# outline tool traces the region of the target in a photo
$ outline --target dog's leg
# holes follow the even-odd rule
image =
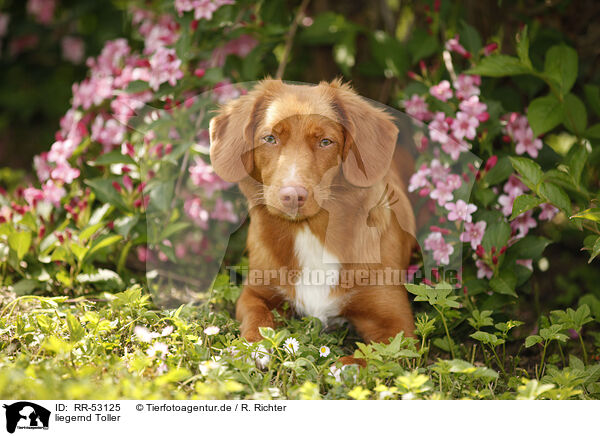
[[[241,336],[250,342],[256,342],[262,339],[259,331],[259,327],[275,327],[274,318],[271,310],[280,306],[282,302],[282,298],[273,292],[266,290],[257,289],[249,286],[245,286],[236,305],[236,317],[240,323]]]
[[[355,327],[364,340],[368,342],[387,342],[401,331],[408,337],[414,337],[414,321],[406,291],[403,286],[396,288],[376,288],[366,287],[354,296],[349,305],[345,308],[344,315]]]

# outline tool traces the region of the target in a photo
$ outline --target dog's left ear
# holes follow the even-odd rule
[[[390,166],[396,145],[398,130],[392,121],[392,117],[383,110],[375,107],[359,96],[347,85],[342,85],[340,81],[335,81],[328,85],[333,89],[335,108],[338,112],[340,119],[345,131],[345,142],[342,157],[342,170],[347,181],[353,185],[361,187],[371,186],[384,177]]]

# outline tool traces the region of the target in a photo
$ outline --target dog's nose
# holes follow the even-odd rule
[[[283,206],[287,208],[293,209],[301,207],[305,202],[308,196],[308,192],[304,187],[300,186],[285,186],[280,189],[279,194],[280,200]]]

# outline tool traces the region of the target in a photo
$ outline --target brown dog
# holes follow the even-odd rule
[[[401,168],[406,168],[405,154],[395,148],[398,130],[388,114],[368,103],[341,81],[323,82],[316,86],[286,84],[279,80],[266,79],[246,95],[224,105],[210,123],[211,159],[216,173],[227,181],[237,182],[249,203],[250,223],[247,243],[250,273],[236,308],[242,336],[250,341],[260,341],[259,326],[275,327],[272,312],[287,300],[298,314],[318,317],[325,324],[333,318],[344,317],[350,321],[366,341],[386,341],[401,331],[412,337],[414,328],[412,313],[406,292],[398,273],[407,269],[414,244],[415,223],[412,208],[405,191],[406,174],[401,174]]]

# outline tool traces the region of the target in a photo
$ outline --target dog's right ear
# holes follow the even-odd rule
[[[250,174],[253,168],[253,155],[252,151],[253,137],[253,126],[258,103],[255,95],[247,94],[221,107],[217,115],[211,119],[209,127],[210,139],[210,153],[211,163],[216,173],[224,180],[230,182],[237,182]]]
[[[257,124],[272,90],[276,86],[281,85],[281,81],[268,79],[259,83],[253,90],[237,99],[226,104],[220,108],[216,116],[211,119],[209,127],[210,139],[210,153],[211,163],[217,175],[229,182],[237,182],[250,175],[254,167],[253,158],[254,132]]]

